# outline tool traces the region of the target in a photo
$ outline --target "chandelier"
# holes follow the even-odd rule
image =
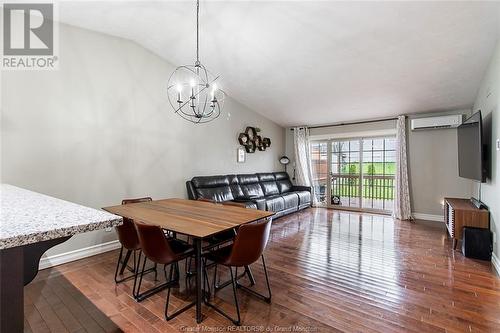
[[[218,76],[213,76],[199,60],[199,0],[196,1],[196,60],[194,65],[185,65],[177,67],[170,77],[168,83],[167,93],[170,104],[174,110],[174,112],[186,120],[196,123],[204,123],[217,119],[222,111],[225,94],[217,85]]]

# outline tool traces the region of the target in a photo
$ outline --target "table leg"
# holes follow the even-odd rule
[[[69,239],[71,237],[64,237],[56,239],[0,250],[0,333],[22,333],[24,329],[24,286],[28,284],[34,279],[38,272],[40,258],[48,249]]]
[[[24,252],[22,247],[17,247],[0,250],[0,332],[23,332],[24,322],[24,299],[23,254]]]
[[[194,243],[196,254],[195,258],[196,272],[196,320],[198,324],[202,322],[202,314],[201,310],[202,304],[202,277],[203,271],[202,266],[201,253],[202,249],[201,238],[194,238]]]

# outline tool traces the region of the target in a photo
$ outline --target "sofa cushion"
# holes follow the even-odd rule
[[[290,180],[288,179],[284,179],[286,180],[280,180],[276,181],[278,188],[280,193],[286,193],[291,191],[293,186]]]
[[[264,182],[261,182],[261,185],[265,196],[268,196],[275,195],[279,194],[279,190],[277,185],[275,181],[268,181]]]
[[[257,175],[259,179],[260,183],[261,182],[275,181],[275,177],[273,173],[258,173]]]
[[[257,209],[266,211],[266,199],[264,198],[260,198],[259,199],[255,199],[251,200],[254,201],[257,205]]]
[[[230,184],[228,176],[222,175],[218,176],[201,176],[192,178],[192,182],[195,188],[201,188],[218,187],[225,186]]]
[[[254,184],[259,182],[258,176],[255,174],[241,174],[236,176],[240,185],[249,184]]]
[[[260,198],[264,196],[264,193],[260,184],[258,183],[254,183],[252,184],[240,185],[244,195],[244,198],[249,200],[252,199],[256,198]]]
[[[239,184],[239,182],[237,176],[238,175],[227,175],[228,180],[230,185]]]
[[[299,205],[299,198],[297,194],[295,193],[286,193],[281,195],[283,197],[284,201],[284,209],[290,209],[295,207],[296,209]]]
[[[241,187],[239,184],[233,184],[229,186],[233,195],[234,199],[245,199],[245,196]]]
[[[291,192],[297,194],[299,198],[299,205],[308,204],[312,203],[311,202],[311,193],[308,191],[294,191],[296,192]]]
[[[196,189],[196,193],[198,198],[202,198],[209,199],[213,200],[217,202],[229,201],[234,200],[234,198],[231,190],[229,186],[220,186],[222,187],[218,187],[198,188]]]
[[[275,172],[274,175],[276,180],[279,181],[277,180],[282,180],[289,179],[289,176],[287,172]]]
[[[275,196],[267,197],[266,200],[266,209],[267,211],[278,212],[282,210],[284,210],[284,198],[279,195]]]

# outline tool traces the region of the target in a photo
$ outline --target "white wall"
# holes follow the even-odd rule
[[[443,210],[442,201],[444,197],[470,198],[472,187],[471,180],[458,177],[458,145],[456,129],[432,129],[434,130],[414,131],[408,130],[408,153],[412,208],[416,215],[421,214],[433,215],[437,218],[443,216]],[[470,110],[460,110],[448,112],[438,112],[430,114],[418,115],[418,117],[457,114],[470,115]],[[408,129],[411,124],[408,120]],[[416,117],[412,115],[409,119]]]
[[[284,151],[284,129],[230,98],[226,102],[224,115],[211,123],[199,125],[192,124],[174,115],[165,94],[167,80],[174,67],[154,54],[130,41],[61,24],[60,31],[60,69],[56,71],[36,72],[4,72],[2,76],[2,121],[1,128],[2,150],[2,181],[96,208],[117,204],[124,198],[147,196],[157,198],[186,197],[185,181],[196,175],[257,172],[281,170],[278,159]],[[248,125],[260,127],[264,135],[271,138],[272,144],[268,151],[248,154],[246,164],[236,164],[237,135]],[[114,234],[101,231],[77,236],[49,252],[53,254],[97,244],[114,239]]]
[[[496,235],[496,241],[494,244],[494,253],[498,259],[500,256],[500,244],[497,237],[500,236],[500,184],[498,178],[500,174],[499,152],[495,148],[496,140],[500,138],[500,114],[499,110],[500,100],[500,41],[497,46],[488,69],[482,81],[473,109],[474,111],[481,110],[482,112],[484,128],[485,128],[487,142],[489,146],[488,151],[490,155],[491,166],[491,173],[486,183],[481,185],[481,199],[485,204],[489,206],[491,217],[490,216],[491,229]]]

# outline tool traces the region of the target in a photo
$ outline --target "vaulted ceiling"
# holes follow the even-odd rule
[[[283,126],[307,124],[311,125],[391,116],[400,114],[468,107],[472,106],[478,88],[499,38],[500,18],[500,2],[385,2],[269,1],[201,1],[201,61],[212,71],[221,75],[223,88],[230,96]],[[175,65],[194,62],[195,20],[195,1],[171,2],[121,2],[106,2],[60,2],[60,20],[70,24],[130,39],[161,56]]]

